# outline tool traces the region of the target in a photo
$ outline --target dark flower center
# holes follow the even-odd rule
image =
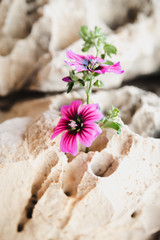
[[[83,127],[83,123],[78,115],[75,120],[70,120],[68,124],[68,127],[70,131],[79,132],[81,131]]]
[[[90,60],[88,64],[88,67],[86,68],[90,69],[94,71],[95,70],[100,70],[98,69],[102,67],[98,65],[100,65],[100,63],[99,63],[94,60]]]

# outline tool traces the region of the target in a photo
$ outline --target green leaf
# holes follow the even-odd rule
[[[78,79],[79,84],[84,87],[85,86],[85,82],[81,79]]]
[[[108,119],[112,119],[113,120],[117,117],[118,117],[120,112],[116,107],[115,109],[112,105],[112,110],[108,110],[106,113],[106,118]]]
[[[82,25],[84,26],[81,26],[80,30],[84,35],[88,35],[88,27],[86,25]]]
[[[91,47],[92,46],[87,44],[86,46],[84,43],[84,47],[82,49],[83,52],[87,52]]]
[[[95,81],[93,85],[97,87],[104,87],[104,85],[102,81],[100,80],[96,80],[96,83]]]
[[[112,121],[107,119],[105,119],[102,126],[104,128],[111,128],[117,131],[117,135],[118,133],[120,136],[121,132],[121,128],[123,125],[117,122]]]
[[[67,93],[71,92],[74,85],[74,82],[68,82],[67,87],[68,87],[67,92]]]
[[[108,60],[104,63],[108,65],[112,65],[115,64],[111,61]]]
[[[101,74],[94,72],[92,75],[95,77],[99,76]]]
[[[111,56],[111,54],[117,54],[117,50],[115,46],[109,44],[105,44],[104,46],[104,50],[107,54],[110,58]]]
[[[73,81],[77,81],[78,79],[79,78],[75,75],[75,71],[73,70],[74,71],[69,71],[69,75],[70,77]]]
[[[105,54],[101,54],[101,58],[104,59],[105,59]]]
[[[88,28],[87,26],[82,26],[80,29],[80,30],[79,34],[84,41],[85,41],[87,36],[88,36],[89,33]]]

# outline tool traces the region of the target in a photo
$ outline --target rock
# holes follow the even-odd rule
[[[1,5],[0,10],[3,14],[0,18],[0,37],[1,35],[0,45],[0,96],[4,96],[20,89],[26,85],[30,85],[31,78],[39,68],[46,64],[44,56],[50,49],[50,53],[54,57],[55,50],[65,48],[80,37],[77,34],[82,24],[86,24],[90,27],[94,26],[96,21],[104,29],[108,28],[96,16],[94,8],[92,12],[91,8],[83,0],[76,2],[72,1],[68,4],[68,2],[63,0],[54,2],[50,1],[47,5],[48,1],[44,0],[33,1],[15,0],[11,2],[9,0]],[[74,8],[79,8],[79,14],[75,13]],[[67,20],[61,17],[63,13]],[[64,4],[68,5],[67,8],[63,8]],[[70,22],[70,28],[68,28],[68,22]],[[93,15],[94,17],[94,21],[92,21]],[[59,29],[63,29],[63,31],[59,31]],[[72,16],[70,13],[72,10]],[[72,21],[73,17],[75,21]]]
[[[0,81],[1,91],[0,95],[5,95],[14,90],[18,90],[19,89],[23,86],[26,81],[27,78],[33,70],[35,65],[39,58],[39,57],[43,55],[46,50],[46,42],[44,46],[43,47],[42,40],[43,39],[39,39],[39,35],[44,34],[43,38],[47,41],[49,34],[48,30],[49,26],[49,22],[43,19],[39,19],[41,20],[35,25],[31,34],[29,37],[23,40],[19,40],[10,55],[4,57],[0,56],[0,74],[1,76]],[[46,25],[48,26],[46,29]]]
[[[129,1],[125,0],[120,0],[122,1],[115,0],[111,1],[111,0],[106,1],[104,0],[96,0],[97,8],[97,10],[101,19],[112,29],[116,29],[121,26],[122,26],[127,23],[130,22],[132,23],[136,21],[139,14],[143,13],[144,15],[149,16],[153,13],[154,9],[154,1],[134,0]],[[116,8],[114,7],[117,6]]]
[[[104,112],[109,109],[111,109],[112,105],[120,109],[121,116],[124,123],[129,125],[130,129],[135,132],[145,137],[149,136],[152,137],[159,137],[160,131],[160,126],[159,121],[160,113],[159,109],[160,105],[160,99],[156,94],[149,92],[144,91],[135,87],[127,86],[118,90],[102,91],[95,93],[94,98],[94,102],[99,102]]]
[[[119,239],[119,237],[126,240],[135,239],[146,239],[156,232],[160,226],[159,220],[160,206],[157,200],[159,196],[160,166],[159,158],[160,154],[160,139],[144,138],[134,133],[125,125],[122,129],[122,133],[119,137],[114,130],[110,129],[104,130],[102,136],[96,139],[89,153],[87,154],[81,151],[77,156],[73,157],[68,154],[66,155],[60,151],[59,145],[60,135],[50,141],[52,129],[57,123],[59,119],[58,113],[53,110],[53,105],[67,100],[63,96],[57,96],[59,100],[55,98],[50,106],[50,110],[43,112],[37,111],[37,116],[32,111],[28,112],[29,118],[20,117],[11,119],[6,121],[0,125],[1,137],[0,190],[1,194],[0,205],[0,230],[2,239],[18,240],[33,239],[58,239],[62,240],[67,239],[80,239],[84,240],[97,239]],[[48,105],[47,99],[43,107]],[[15,147],[19,150],[15,153]]]
[[[118,87],[125,81],[134,79],[139,76],[149,75],[159,71],[160,65],[160,61],[159,54],[156,54],[160,51],[159,42],[160,36],[159,13],[156,9],[156,4],[155,9],[152,15],[152,17],[148,18],[142,14],[138,17],[137,21],[133,24],[128,24],[122,27],[115,32],[108,32],[107,36],[108,42],[116,46],[118,50],[118,55],[112,59],[115,63],[120,60],[122,68],[124,70],[124,74],[116,74],[110,73],[104,74],[99,77],[100,80],[103,80],[105,88],[109,88]],[[35,90],[46,91],[50,91],[52,92],[66,90],[66,86],[64,84],[61,80],[63,77],[67,76],[70,69],[64,61],[66,58],[66,49],[64,50],[60,50],[54,54],[52,60],[47,64],[39,70],[36,76],[34,74],[33,84],[30,85],[29,89]],[[67,47],[67,49],[71,49],[76,52],[80,54],[82,46],[82,41],[78,40],[78,41]],[[90,54],[93,54],[93,51],[90,51]]]
[[[36,65],[37,62],[42,55],[48,51],[48,49],[50,38],[50,20],[46,17],[41,17],[39,20],[37,13],[33,14],[28,14],[29,9],[26,1],[13,0],[12,4],[8,1],[6,5],[2,4],[0,11],[5,10],[5,21],[1,21],[1,25],[0,34],[2,37],[0,43],[0,90],[0,95],[3,96],[7,95],[7,94],[22,88],[26,82],[28,77],[31,73]],[[12,25],[14,21],[14,26]]]
[[[79,34],[78,34],[81,26],[86,25],[90,28],[94,28],[96,24],[97,25],[101,27],[102,27],[105,32],[108,32],[109,30],[102,20],[101,21],[97,13],[97,11],[96,6],[94,2],[91,4],[83,0],[76,1],[58,0],[53,1],[55,2],[50,1],[50,4],[47,5],[45,9],[46,14],[50,17],[52,24],[52,30],[51,28],[52,37],[50,45],[50,50],[54,59],[55,50],[60,50],[64,49],[69,46],[77,40],[79,39]],[[78,12],[76,11],[78,8]]]
[[[160,51],[159,46],[160,33],[159,24],[159,4],[155,1],[146,3],[142,0],[128,1],[123,0],[123,3],[118,1],[105,1],[101,0],[102,6],[97,11],[97,4],[101,4],[96,0],[91,4],[83,0],[77,1],[58,0],[54,1],[40,0],[34,1],[16,0],[12,1],[2,1],[0,8],[0,36],[0,96],[5,96],[24,87],[31,90],[36,90],[46,92],[66,91],[66,86],[60,81],[64,76],[68,75],[68,68],[64,62],[66,49],[70,48],[79,53],[82,45],[78,35],[80,26],[84,24],[91,28],[98,25],[107,36],[109,43],[116,45],[118,52],[118,56],[112,60],[116,61],[120,60],[122,67],[125,71],[124,75],[108,74],[104,75],[100,78],[104,81],[105,88],[111,88],[120,86],[123,81],[132,80],[139,76],[151,74],[159,71],[160,61],[158,52]],[[133,24],[126,24],[114,32],[106,25],[106,23],[113,28],[114,25],[126,23],[129,12],[135,16],[136,20]],[[121,5],[123,11],[118,11],[118,17],[115,17],[119,8],[115,8],[114,5]],[[73,10],[79,9],[78,13]],[[46,61],[45,55],[48,56]]]
[[[160,125],[159,121],[160,117],[160,98],[153,93],[144,91],[138,88],[129,86],[124,87],[119,89],[114,90],[100,91],[93,93],[92,97],[92,101],[100,104],[101,108],[104,113],[113,106],[117,107],[120,111],[123,122],[129,126],[131,130],[145,137],[149,136],[157,138],[160,136]],[[87,99],[83,90],[77,92],[73,92],[70,94],[65,93],[60,95],[56,95],[51,97],[47,97],[42,99],[23,101],[24,102],[17,103],[7,112],[0,112],[0,123],[8,119],[18,117],[33,117],[37,116],[45,111],[54,109],[58,112],[62,105],[66,105],[70,103],[73,99],[82,99],[84,103]]]

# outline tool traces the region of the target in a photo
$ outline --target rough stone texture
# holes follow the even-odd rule
[[[118,55],[112,59],[116,62],[120,60],[122,67],[125,71],[123,75],[113,74],[105,74],[99,77],[103,81],[106,88],[116,87],[120,86],[122,82],[127,80],[131,80],[139,76],[150,74],[154,73],[159,71],[160,65],[160,57],[159,59],[160,45],[159,43],[160,39],[160,17],[158,9],[160,8],[155,6],[155,8],[152,17],[147,17],[143,14],[139,15],[137,21],[133,24],[128,24],[124,27],[120,28],[117,32],[109,33],[108,38],[108,42],[113,44],[117,47],[118,51]],[[38,71],[37,75],[31,76],[33,84],[31,84],[30,89],[34,90],[47,91],[56,91],[65,90],[66,88],[64,84],[61,80],[63,77],[68,75],[69,67],[64,63],[64,59],[66,59],[66,49],[58,51],[54,54],[52,60]],[[82,41],[78,41],[67,47],[67,49],[71,49],[77,53],[81,53]],[[91,55],[94,52],[90,51]]]
[[[51,109],[42,113],[39,109],[36,114],[31,111],[27,113],[30,117],[25,117],[14,118],[6,121],[0,125],[1,137],[0,190],[1,194],[0,203],[0,229],[1,239],[16,240],[56,239],[64,240],[68,239],[72,240],[79,239],[85,240],[96,239],[107,239],[111,240],[120,238],[125,240],[136,239],[145,240],[160,229],[160,225],[159,219],[160,215],[159,195],[160,167],[159,157],[160,155],[160,139],[144,138],[134,133],[126,126],[123,127],[121,136],[117,135],[115,131],[110,129],[104,130],[102,135],[95,140],[90,152],[86,154],[82,151],[74,158],[68,154],[66,155],[60,151],[59,146],[60,136],[53,140],[50,139],[52,129],[57,123],[59,119],[58,112],[53,110],[53,105],[66,100],[63,96],[58,96],[59,99],[53,98],[51,105],[47,99],[43,107],[47,106]],[[18,150],[15,155],[15,147]]]
[[[107,28],[96,16],[95,11],[92,11],[86,1],[70,1],[70,2],[62,0],[58,1],[54,1],[41,0],[33,1],[17,0],[11,1],[7,0],[0,3],[0,27],[0,96],[4,96],[13,91],[21,89],[25,84],[29,84],[30,82],[29,76],[46,64],[43,56],[50,50],[54,59],[54,54],[55,50],[65,48],[73,42],[78,39],[78,32],[82,24],[85,24],[92,28],[96,23],[106,30]],[[68,29],[68,22],[70,23],[70,27]],[[79,11],[74,11],[77,7]],[[67,8],[63,7],[67,4]],[[92,20],[94,15],[94,22]]]
[[[25,86],[29,89],[44,91],[53,91],[66,90],[65,86],[61,82],[61,78],[68,74],[68,69],[64,63],[66,48],[74,48],[72,49],[80,53],[81,42],[76,40],[79,38],[78,33],[81,25],[85,24],[92,28],[96,25],[100,26],[108,37],[108,42],[116,45],[118,49],[118,55],[115,61],[120,60],[125,73],[123,75],[107,74],[101,77],[105,82],[105,87],[108,88],[119,86],[124,80],[133,79],[138,76],[150,74],[159,71],[160,64],[159,53],[160,49],[159,44],[160,35],[159,12],[160,7],[158,1],[148,2],[144,4],[144,0],[129,1],[123,0],[123,2],[118,0],[108,1],[101,0],[101,4],[96,0],[91,3],[83,0],[77,1],[57,0],[53,1],[41,0],[34,1],[16,0],[3,0],[0,4],[0,96],[4,96]],[[136,21],[132,24],[123,24],[128,22],[126,14],[131,17],[135,14]],[[119,23],[122,27],[113,32],[108,26],[112,26],[117,24],[117,18]],[[114,5],[123,7],[120,9],[114,7]],[[108,12],[113,16],[112,19]],[[99,9],[96,4],[100,5]],[[119,14],[117,16],[117,9]]]
[[[129,126],[131,130],[145,137],[149,136],[152,137],[160,137],[160,125],[159,121],[160,115],[160,98],[156,94],[149,92],[144,91],[135,87],[127,86],[116,90],[104,91],[96,92],[93,98],[95,102],[100,102],[103,112],[111,108],[111,104],[119,108],[121,113],[122,120]]]
[[[138,88],[129,86],[125,86],[125,87],[115,90],[100,91],[93,93],[91,101],[99,103],[104,113],[109,109],[111,109],[112,105],[119,108],[123,122],[129,126],[131,130],[145,137],[149,136],[157,138],[160,136],[160,98],[153,93],[144,91]],[[56,95],[52,97],[48,97],[41,99],[24,101],[17,103],[7,112],[0,112],[0,123],[8,119],[18,117],[34,117],[48,110],[52,110],[59,111],[60,107],[65,104],[69,104],[74,99],[82,99],[84,103],[87,99],[83,90],[77,92],[73,92],[70,94],[65,93],[60,95]]]
[[[154,1],[148,0],[147,1],[143,0],[135,0],[131,1],[125,0],[118,1],[120,0],[94,0],[97,4],[97,10],[99,13],[100,18],[110,27],[113,29],[117,29],[118,27],[130,22],[132,23],[136,21],[139,14],[143,13],[144,15],[149,16],[153,13],[154,9]]]
[[[45,18],[39,18],[41,19],[37,22],[36,22],[30,34],[27,38],[21,39],[17,41],[13,49],[9,55],[5,56],[0,56],[0,85],[1,91],[0,93],[2,96],[7,94],[13,91],[13,90],[17,90],[21,88],[24,84],[26,80],[33,70],[35,65],[38,60],[47,50],[50,38],[50,23],[49,19]]]

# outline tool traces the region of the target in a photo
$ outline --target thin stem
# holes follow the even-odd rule
[[[91,103],[90,102],[90,95],[91,94],[87,93],[87,104]]]
[[[90,152],[89,151],[89,147],[86,147],[85,152],[86,153]]]
[[[95,48],[96,46],[96,50],[97,52],[96,56],[97,58],[99,54],[99,50],[96,44]]]
[[[89,85],[88,91],[86,91],[87,95],[87,104],[90,104],[90,97],[92,90],[92,84],[93,78],[91,78]],[[86,147],[85,153],[88,153],[89,151],[89,147]]]

